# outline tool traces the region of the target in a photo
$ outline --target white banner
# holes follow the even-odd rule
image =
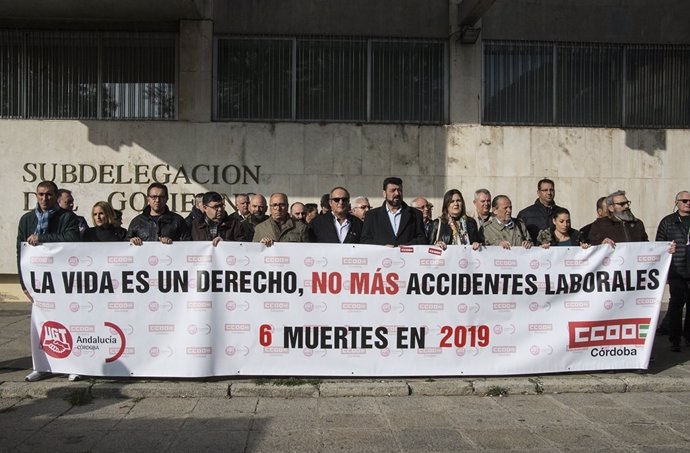
[[[670,258],[667,243],[633,243],[588,248],[566,247],[519,249],[450,247],[445,251],[427,246],[391,248],[365,245],[276,244],[268,249],[260,244],[222,242],[215,249],[209,242],[147,243],[140,247],[119,243],[59,243],[36,246],[23,245],[21,255],[24,282],[34,298],[31,338],[35,370],[98,376],[199,377],[229,375],[410,376],[529,374],[572,371],[647,368]]]

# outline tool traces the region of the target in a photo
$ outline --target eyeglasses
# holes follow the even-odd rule
[[[616,202],[612,204],[617,205],[621,207],[628,206],[632,205],[630,201],[624,201],[622,202]]]
[[[371,206],[369,205],[364,205],[360,206],[356,206],[355,209],[361,209],[366,210],[371,209]]]
[[[335,203],[337,203],[344,202],[342,203],[347,203],[351,200],[347,197],[335,197],[329,199]]]
[[[678,199],[677,202],[688,203],[690,203],[690,199]]]
[[[220,210],[222,210],[225,206],[224,204],[220,204],[218,205],[213,205],[215,206],[207,205],[206,206],[206,207],[217,211]]]

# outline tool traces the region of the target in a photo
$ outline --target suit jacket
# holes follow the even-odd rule
[[[385,201],[382,206],[371,210],[366,214],[363,227],[361,243],[368,244],[386,245],[389,244],[396,246],[403,245],[409,245],[426,244],[426,237],[421,212],[418,210],[409,206],[403,202],[401,208],[401,216],[398,234],[394,234],[393,228],[389,219]]]
[[[332,214],[316,216],[309,225],[308,234],[309,242],[322,243],[340,243],[337,231],[334,223],[336,219]],[[347,214],[347,218],[351,224],[343,243],[359,243],[362,235],[363,222],[359,219],[351,214]]]

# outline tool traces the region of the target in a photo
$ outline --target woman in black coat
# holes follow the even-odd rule
[[[117,242],[127,240],[127,230],[121,227],[117,227],[113,224],[115,217],[115,213],[111,205],[103,200],[95,203],[92,209],[92,220],[94,227],[88,228],[84,234],[84,241],[89,242]]]
[[[448,245],[471,245],[473,250],[477,250],[483,241],[480,234],[476,221],[472,218],[467,216],[465,206],[464,198],[459,190],[455,189],[450,189],[444,196],[441,216],[433,221],[429,229],[427,240],[429,244],[435,245],[445,250]]]

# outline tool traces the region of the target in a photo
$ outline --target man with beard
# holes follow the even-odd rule
[[[268,215],[265,214],[267,210],[267,203],[265,197],[259,194],[255,194],[250,199],[249,209],[250,215],[241,224],[243,235],[249,242],[254,236],[255,227],[262,222],[268,219]]]
[[[132,245],[140,246],[145,241],[158,241],[164,244],[171,244],[175,241],[179,240],[184,241],[190,239],[189,228],[183,217],[169,210],[167,206],[168,194],[167,187],[161,183],[153,183],[148,187],[147,194],[147,200],[148,206],[145,207],[142,213],[136,216],[130,223],[127,236],[129,238]]]
[[[309,225],[308,231],[309,241],[317,243],[359,243],[361,238],[362,226],[362,221],[350,213],[350,196],[348,191],[342,187],[334,187],[329,194],[329,200],[331,213],[316,217]]]
[[[639,242],[648,241],[648,237],[643,222],[635,217],[631,211],[630,206],[631,202],[627,199],[625,191],[619,190],[607,196],[606,203],[608,214],[606,217],[599,218],[593,222],[589,234],[589,243],[593,245],[607,244],[615,247],[616,242]]]
[[[256,226],[253,238],[253,242],[259,242],[268,247],[272,246],[274,242],[307,242],[307,224],[293,220],[289,215],[289,207],[287,194],[281,193],[273,193],[270,198],[270,203],[271,215],[264,221]]]
[[[402,179],[395,177],[388,177],[383,182],[383,195],[385,200],[381,207],[373,209],[367,213],[364,222],[361,243],[383,245],[391,247],[403,245],[426,244],[425,230],[422,220],[422,215],[420,211],[407,205],[403,200],[403,190]]]
[[[204,194],[202,198],[202,209],[204,213],[204,217],[195,219],[192,224],[191,231],[192,240],[197,241],[212,241],[213,245],[217,246],[220,241],[243,241],[244,237],[239,222],[227,214],[222,196],[217,192],[212,191]]]

